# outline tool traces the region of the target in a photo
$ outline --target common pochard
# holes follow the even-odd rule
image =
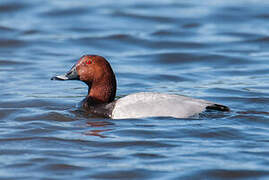
[[[228,107],[205,100],[192,98],[184,96],[151,92],[143,92],[131,94],[115,100],[116,90],[116,80],[115,75],[108,61],[104,57],[96,55],[83,55],[78,61],[66,74],[53,77],[50,80],[78,80],[82,81],[88,85],[88,95],[81,102],[82,107],[95,115],[112,118],[113,119],[137,118],[148,117],[164,117],[187,118],[198,114],[206,110],[230,111]]]

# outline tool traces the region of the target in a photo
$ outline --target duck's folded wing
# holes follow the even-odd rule
[[[199,99],[196,99],[184,96],[167,94],[155,93],[150,93],[145,92],[141,93],[137,93],[126,96],[118,100],[117,101],[112,112],[112,118],[115,119],[131,118],[154,117],[165,117],[186,118],[198,114],[207,109],[207,107],[212,107],[211,109],[222,107],[222,105],[218,105],[212,102],[207,101]]]

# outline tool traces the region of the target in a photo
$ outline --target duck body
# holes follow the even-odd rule
[[[87,55],[81,57],[77,64],[72,67],[70,71],[63,75],[52,77],[52,80],[80,80],[86,83],[89,87],[88,94],[85,99],[81,102],[81,106],[93,114],[98,116],[109,117],[113,119],[141,118],[146,117],[164,117],[187,118],[194,116],[208,109],[223,111],[229,111],[228,107],[208,101],[180,95],[168,94],[152,92],[143,92],[131,94],[115,100],[116,88],[116,79],[113,71],[109,63],[103,57],[95,55]]]
[[[197,115],[202,112],[211,107],[215,106],[215,103],[207,101],[201,99],[197,99],[185,96],[172,94],[167,94],[151,92],[139,92],[141,93],[136,93],[128,95],[119,99],[115,102],[113,110],[111,113],[111,118],[116,119],[134,118],[153,117],[165,117],[186,118],[191,117]]]

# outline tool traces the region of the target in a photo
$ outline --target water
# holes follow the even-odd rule
[[[237,0],[175,1],[171,0],[157,1],[116,1],[100,0],[96,2],[90,1],[29,1],[1,0],[0,5],[0,138],[0,179],[158,179],[269,179],[269,114],[268,110],[269,98],[268,72],[269,64],[269,2],[260,0]],[[76,105],[87,94],[87,88],[83,83],[74,81],[68,82],[49,81],[51,76],[66,72],[82,54],[98,54],[107,57],[116,73],[118,85],[117,97],[136,92],[147,91],[180,94],[206,99],[227,105],[233,110],[229,113],[204,113],[197,119],[153,118],[118,120],[92,118],[90,114],[77,110]]]

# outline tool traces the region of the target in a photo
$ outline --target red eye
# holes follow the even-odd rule
[[[92,64],[95,60],[95,56],[87,56],[83,58],[85,59],[84,60],[85,64]]]

